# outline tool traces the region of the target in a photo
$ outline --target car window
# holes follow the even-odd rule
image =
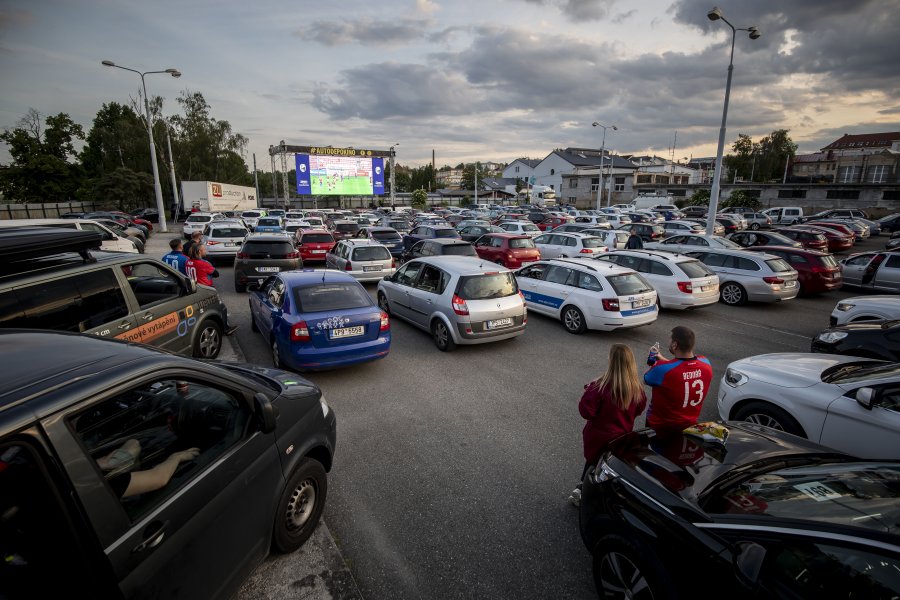
[[[653,290],[652,286],[642,277],[636,273],[627,273],[627,274],[607,276],[607,279],[618,296],[624,296],[649,292]]]
[[[279,278],[274,278],[270,287],[267,292],[267,298],[272,305],[278,308],[283,305],[285,288],[284,282]]]
[[[887,261],[884,266],[888,268],[900,268],[900,255],[894,254],[895,255],[890,255]]]
[[[497,237],[494,237],[490,238],[490,246],[496,248],[502,248],[503,244],[503,238]]]
[[[576,272],[570,269],[556,265],[551,265],[544,274],[543,280],[549,283],[553,283],[572,286],[576,285]]]
[[[371,297],[360,284],[353,282],[340,282],[336,283],[319,283],[308,286],[294,288],[293,297],[300,312],[316,312],[336,310],[344,310],[362,308],[373,305]]]
[[[391,256],[389,250],[383,246],[379,245],[377,246],[365,246],[356,248],[353,250],[352,261],[365,261],[390,260]]]
[[[687,236],[677,235],[678,236],[673,236],[663,241],[663,243],[670,244],[680,244],[684,243]]]
[[[458,244],[448,244],[442,245],[442,254],[449,256],[477,256],[473,246],[467,243],[462,243]]]
[[[413,263],[408,263],[399,269],[396,273],[394,280],[398,284],[412,287],[423,265],[421,262],[411,262]]]
[[[577,274],[577,287],[590,291],[602,291],[603,288],[596,276],[591,274],[579,271]]]
[[[549,245],[553,242],[550,241],[556,236],[545,235],[541,235],[534,238],[534,244],[542,244]]]
[[[752,271],[760,271],[760,266],[753,260],[742,257],[731,257],[732,259],[730,266],[739,270]],[[791,269],[780,259],[773,259],[785,264],[786,270]]]
[[[845,265],[856,266],[865,266],[870,262],[873,257],[871,254],[867,254],[845,260]]]
[[[416,288],[426,292],[440,294],[443,292],[442,283],[442,271],[431,265],[425,265],[421,271],[421,275],[416,285]]]
[[[244,237],[248,233],[246,229],[237,227],[218,227],[210,229],[210,236],[217,238],[227,238]]]
[[[514,276],[509,272],[502,273],[487,273],[479,275],[464,276],[460,278],[457,293],[463,300],[481,300],[507,297],[518,293],[518,288]]]
[[[582,238],[582,246],[585,248],[599,248],[605,246],[604,240],[598,237],[591,237],[587,238]]]
[[[793,270],[791,266],[782,258],[776,259],[769,259],[765,261],[765,262],[772,271],[777,273],[787,271]]]
[[[84,332],[128,316],[129,310],[123,293],[112,269],[101,269],[39,283],[0,294],[0,327],[32,328],[76,332]]]
[[[724,267],[726,263],[730,264],[730,256],[709,252],[702,252],[698,253],[691,253],[691,255],[696,257],[709,267]]]
[[[659,261],[653,260],[646,260],[649,264],[649,273],[654,275],[669,276],[674,275],[670,268],[666,265]]]
[[[519,271],[519,276],[525,277],[533,279],[542,279],[543,273],[548,265],[542,264],[536,264],[527,267]]]
[[[635,270],[639,270],[639,266],[641,265],[642,259],[638,257],[627,255],[619,255],[618,257],[617,264],[621,265],[621,266]]]
[[[459,236],[455,229],[451,228],[440,228],[434,230],[434,237],[439,238],[455,238]]]
[[[182,285],[172,273],[152,263],[138,263],[131,265],[123,265],[121,268],[127,279],[136,299],[142,309],[179,297],[183,291]]]
[[[535,248],[535,244],[531,238],[514,238],[509,240],[509,248],[514,249]]]
[[[709,245],[708,241],[704,238],[699,237],[695,236],[686,236],[685,241],[687,245],[699,246],[703,246],[708,247]]]
[[[135,520],[163,502],[203,469],[212,464],[247,433],[250,414],[234,394],[201,382],[180,379],[161,378],[135,386],[95,404],[71,418],[71,425],[111,492],[120,499],[129,518]],[[163,474],[174,460],[176,467],[168,480]]]

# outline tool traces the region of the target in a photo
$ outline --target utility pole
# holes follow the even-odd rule
[[[474,172],[474,202],[477,208],[478,200],[478,176],[477,161],[473,164]]]
[[[177,222],[179,216],[181,205],[177,187],[173,156],[172,151],[168,123],[165,123],[168,154],[169,159],[170,175],[173,197],[173,201],[175,205],[174,218]]]
[[[271,167],[272,181],[272,189],[273,199],[277,199],[278,193],[277,183],[275,171],[274,146],[269,146]],[[261,199],[258,198],[258,206],[262,207]]]
[[[256,195],[257,203],[259,202],[260,193],[259,186],[258,173],[255,153],[253,153],[253,163],[254,175]]]
[[[392,209],[395,205],[395,157],[396,152],[395,147],[400,143],[396,143],[390,147],[390,176],[389,180],[390,188],[390,202]]]
[[[284,208],[286,211],[289,207],[289,195],[288,182],[286,150],[284,140],[281,140],[279,149],[281,156],[282,182],[284,195],[283,200]]]

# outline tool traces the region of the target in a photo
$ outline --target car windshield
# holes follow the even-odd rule
[[[377,240],[392,241],[398,241],[402,239],[400,235],[395,231],[386,231],[383,230],[379,231],[372,231],[372,237]]]
[[[599,248],[605,245],[603,240],[597,237],[592,237],[588,238],[582,238],[582,244],[584,248]]]
[[[314,234],[304,234],[301,239],[301,244],[312,243],[330,243],[335,242],[333,238],[330,234],[320,233]]]
[[[212,217],[205,215],[192,215],[187,218],[186,222],[193,223],[202,223],[210,221]]]
[[[256,218],[260,216],[259,212],[250,211],[248,212],[244,212],[240,215],[243,217],[250,218]]]
[[[678,267],[682,269],[687,276],[692,279],[706,277],[714,275],[714,272],[701,262],[694,260],[682,262],[677,264]]]
[[[520,228],[524,231],[540,231],[540,230],[536,225],[532,224],[523,224]]]
[[[900,466],[896,463],[852,462],[809,465],[767,472],[742,481],[739,485],[727,489],[719,496],[711,497],[704,508],[712,514],[764,515],[779,518],[793,518],[846,526],[859,527],[892,534],[897,533],[900,520]]]
[[[529,238],[513,238],[509,240],[509,248],[516,249],[535,248],[534,242]]]
[[[434,236],[437,238],[455,238],[459,236],[455,229],[451,228],[442,228],[440,229],[434,229]]]
[[[471,244],[448,244],[443,247],[442,255],[463,256],[478,256],[474,248]]]
[[[627,273],[627,274],[607,276],[607,279],[610,283],[618,296],[625,296],[650,292],[654,289],[649,283],[636,273]]]
[[[216,228],[211,230],[210,237],[234,238],[239,237],[243,237],[247,235],[247,230],[243,228]]]
[[[505,273],[490,273],[466,276],[460,278],[457,294],[464,300],[485,300],[510,296],[519,292],[513,273]]]
[[[887,363],[880,361],[861,361],[855,363],[835,365],[823,371],[821,375],[822,381],[826,383],[844,384],[877,379],[894,378],[900,377],[900,363]]]
[[[779,258],[777,259],[769,259],[765,261],[765,262],[773,272],[779,273],[781,272],[790,271],[794,270],[790,266],[784,259]]]
[[[372,299],[360,284],[353,282],[344,282],[340,283],[323,283],[294,289],[294,298],[301,312],[314,312],[344,310],[367,307],[373,305]]]
[[[354,233],[358,232],[360,228],[358,223],[337,223],[334,228],[337,231],[344,233]]]
[[[365,261],[390,260],[391,256],[387,248],[379,245],[380,246],[367,246],[354,249],[353,253],[352,260],[357,261]]]
[[[275,218],[262,218],[258,220],[257,226],[280,226],[280,220]]]

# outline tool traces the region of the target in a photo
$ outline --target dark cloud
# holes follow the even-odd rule
[[[900,120],[892,122],[876,122],[878,123],[867,122],[817,130],[800,142],[800,152],[807,152],[817,151],[838,139],[846,134],[853,135],[871,133],[876,131],[883,132],[900,131]]]
[[[326,46],[334,46],[354,44],[369,46],[388,46],[404,44],[424,37],[432,23],[429,19],[405,18],[393,20],[380,20],[368,18],[358,18],[353,20],[333,21],[314,21],[293,34],[298,37],[317,42]]]
[[[617,0],[523,0],[528,3],[557,7],[570,21],[579,22],[587,20],[601,20],[606,19],[610,15]]]
[[[0,7],[0,30],[19,27],[32,24],[35,20],[34,14],[30,11],[26,10],[13,10]]]

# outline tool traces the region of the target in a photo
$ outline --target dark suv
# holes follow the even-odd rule
[[[283,234],[259,234],[255,233],[246,237],[240,250],[236,255],[234,263],[234,283],[236,291],[240,293],[246,292],[248,285],[252,283],[261,283],[274,273],[301,268],[302,262],[299,252],[295,247],[291,238]]]
[[[477,256],[476,252],[472,243],[464,241],[460,239],[446,238],[438,238],[419,241],[410,248],[402,252],[399,259],[400,265],[415,258],[430,256],[454,255],[459,256]]]
[[[64,333],[15,330],[0,332],[0,357],[6,373],[0,399],[0,539],[4,559],[0,567],[3,598],[196,598],[229,597],[270,551],[292,552],[301,546],[315,528],[323,511],[336,439],[336,419],[315,385],[294,374],[254,366],[201,362],[138,345]]]

